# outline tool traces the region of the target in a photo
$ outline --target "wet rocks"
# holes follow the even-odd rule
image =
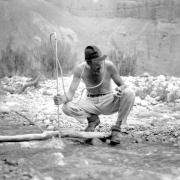
[[[167,133],[166,129],[170,129],[171,124],[174,128],[179,123],[180,115],[180,108],[178,109],[180,105],[180,79],[175,77],[170,77],[162,75],[154,77],[147,73],[145,73],[141,76],[137,77],[122,77],[127,85],[136,92],[136,97],[133,109],[128,117],[126,129],[124,127],[124,136],[133,138],[135,142],[167,142],[178,143],[179,130],[174,130],[170,133]],[[7,91],[7,94],[1,96],[2,101],[0,103],[0,111],[8,113],[15,110],[33,120],[35,124],[48,130],[53,130],[58,128],[58,126],[68,128],[73,128],[82,130],[87,126],[87,121],[83,120],[81,124],[76,120],[63,114],[60,105],[59,112],[59,123],[57,120],[57,108],[54,104],[53,97],[57,92],[56,85],[56,80],[51,80],[45,79],[39,82],[40,87],[29,87],[21,94],[12,94]],[[30,78],[14,76],[15,77],[1,79],[1,88],[7,88],[17,89],[25,84]],[[97,131],[110,131],[111,127],[116,121],[117,115],[114,114],[110,116],[100,116],[101,124],[97,127]],[[81,82],[73,100],[78,101],[84,89],[84,84]],[[68,90],[72,76],[70,77],[64,77],[65,89]],[[59,87],[59,93],[63,95],[63,89]],[[112,88],[115,88],[114,83]],[[129,124],[135,124],[132,126]],[[157,130],[159,127],[159,133]],[[160,129],[162,130],[160,134]]]
[[[97,146],[100,146],[104,143],[98,138],[92,138],[94,139],[89,139],[84,142],[86,143]]]
[[[13,179],[28,180],[33,179],[34,176],[32,172],[30,172],[28,168],[23,167],[22,169],[21,164],[21,162],[17,160],[15,160],[8,158],[2,158],[0,161],[0,163],[3,168],[3,173],[2,178],[5,179]]]

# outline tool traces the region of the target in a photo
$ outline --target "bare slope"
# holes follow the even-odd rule
[[[30,48],[35,47],[41,43],[43,39],[48,39],[51,32],[57,32],[58,39],[69,42],[68,43],[72,46],[79,56],[79,60],[83,60],[83,51],[85,46],[91,44],[97,44],[107,53],[113,48],[118,47],[123,52],[124,56],[135,53],[137,57],[138,69],[137,74],[147,71],[151,72],[154,74],[163,74],[180,75],[179,69],[180,65],[179,59],[180,55],[178,49],[180,45],[180,24],[178,19],[174,22],[164,22],[158,19],[154,20],[148,19],[125,17],[118,18],[117,16],[114,18],[86,16],[80,16],[77,14],[72,15],[72,9],[70,12],[67,7],[65,8],[63,3],[56,0],[30,0],[32,1],[24,0],[0,0],[0,50],[6,47],[7,43],[11,42],[14,48],[18,48],[24,46]],[[72,7],[71,1],[67,1],[66,4],[69,3]],[[89,12],[91,9],[84,8]]]

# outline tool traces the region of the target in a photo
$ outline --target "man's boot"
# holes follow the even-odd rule
[[[120,134],[121,131],[119,127],[115,125],[116,126],[114,126],[111,128],[112,132],[111,133],[110,144],[113,145],[120,144],[121,132]]]
[[[92,116],[87,118],[88,122],[88,125],[86,129],[84,130],[87,132],[94,132],[96,127],[100,124],[100,121],[98,116],[96,115],[92,115]]]

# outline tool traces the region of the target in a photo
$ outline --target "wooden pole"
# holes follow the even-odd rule
[[[40,134],[26,134],[22,135],[4,136],[0,136],[0,142],[19,142],[26,141],[41,140],[45,140],[54,137],[58,137],[59,135],[60,134],[62,138],[63,137],[70,137],[77,138],[90,139],[97,138],[101,139],[110,137],[110,133],[100,132],[87,132],[81,131],[65,130],[61,130],[61,131],[59,134],[59,131],[46,131]]]

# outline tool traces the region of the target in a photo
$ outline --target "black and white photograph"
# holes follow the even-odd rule
[[[0,180],[180,180],[180,0],[28,0],[0,0]]]

